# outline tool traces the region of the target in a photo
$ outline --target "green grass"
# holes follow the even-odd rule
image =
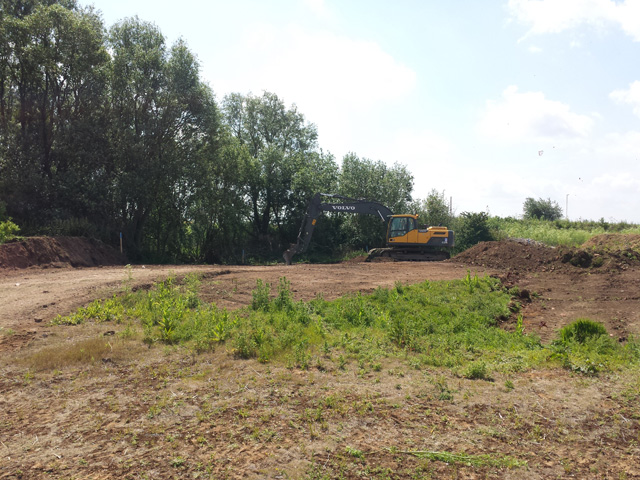
[[[444,462],[450,464],[461,464],[470,466],[481,467],[487,466],[494,467],[515,468],[527,466],[527,462],[523,461],[507,456],[497,456],[485,454],[481,455],[473,455],[461,453],[457,453],[430,451],[408,451],[406,452],[398,452],[409,454],[421,458]]]
[[[625,222],[611,223],[601,220],[596,222],[592,221],[579,221],[575,222],[563,220],[552,221],[540,220],[523,220],[508,218],[491,217],[490,222],[490,227],[497,239],[506,238],[525,238],[539,241],[550,246],[559,246],[576,247],[581,245],[594,236],[606,233],[631,233],[640,234],[640,227]]]
[[[405,359],[413,368],[444,367],[452,369],[459,376],[475,380],[492,380],[493,372],[510,373],[550,364],[559,364],[576,371],[590,374],[635,363],[640,359],[640,343],[632,339],[623,346],[612,340],[597,326],[594,334],[588,327],[573,327],[563,331],[559,340],[545,347],[536,336],[524,334],[521,328],[509,333],[499,325],[518,311],[518,303],[496,278],[466,275],[465,279],[405,285],[398,283],[391,289],[378,288],[371,295],[353,294],[331,301],[318,298],[307,303],[293,300],[288,279],[281,278],[274,294],[270,284],[258,280],[250,307],[232,312],[198,301],[199,280],[189,276],[182,286],[170,278],[146,292],[129,292],[122,296],[96,302],[68,317],[60,317],[55,322],[61,324],[77,324],[91,319],[98,322],[109,321],[141,325],[146,344],[183,344],[197,353],[212,350],[222,344],[231,355],[241,359],[254,358],[261,362],[283,362],[290,367],[344,370],[350,364],[357,364],[360,372],[381,370],[381,359],[389,357]]]
[[[626,365],[637,363],[640,358],[640,342],[632,337],[625,345],[621,345],[610,337],[605,327],[601,324],[588,319],[580,318],[561,329],[558,334],[558,338],[551,345],[555,357],[559,359],[564,367],[577,372],[592,375],[604,370],[610,370],[622,367]]]

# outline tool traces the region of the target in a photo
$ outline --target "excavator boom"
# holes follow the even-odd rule
[[[336,195],[316,193],[309,205],[301,226],[296,243],[292,244],[290,248],[282,254],[287,265],[290,265],[293,256],[306,250],[310,242],[319,215],[323,212],[342,212],[347,213],[370,214],[379,217],[384,223],[393,213],[389,208],[377,202],[352,198]],[[336,202],[322,202],[323,197],[339,200]]]

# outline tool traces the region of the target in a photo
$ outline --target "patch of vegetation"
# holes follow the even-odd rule
[[[560,330],[558,337],[552,344],[551,348],[564,367],[576,372],[593,375],[601,371],[625,366],[636,363],[640,360],[640,342],[632,337],[625,345],[621,345],[612,338],[602,324],[588,319],[578,319]]]
[[[421,458],[445,462],[451,464],[457,463],[471,466],[482,467],[486,466],[511,468],[524,467],[527,465],[527,461],[523,461],[507,456],[498,457],[486,454],[482,455],[473,455],[461,453],[457,453],[430,451],[408,451],[399,453],[406,453]]]
[[[72,343],[58,345],[40,350],[26,358],[25,361],[34,371],[49,371],[59,369],[73,365],[79,365],[93,364],[100,361],[105,358],[118,358],[126,356],[130,348],[126,346],[124,342],[118,339],[100,337],[96,337]]]
[[[0,203],[0,244],[5,243],[13,239],[20,230],[18,226],[13,222],[11,218],[6,215],[6,206],[2,203]]]
[[[541,242],[550,246],[557,246],[578,247],[594,236],[606,233],[640,233],[640,228],[636,225],[629,224],[625,222],[615,223],[610,223],[603,220],[597,221],[576,221],[558,220],[552,221],[534,218],[522,220],[508,217],[508,218],[491,217],[488,222],[492,231],[497,232],[496,236],[500,238],[526,238]]]
[[[493,372],[512,373],[555,361],[577,372],[591,374],[626,363],[636,363],[640,358],[640,347],[633,339],[623,346],[612,340],[601,325],[588,321],[579,321],[563,329],[558,340],[548,348],[542,346],[538,337],[524,333],[520,322],[513,333],[500,328],[499,322],[514,315],[514,291],[507,291],[496,278],[472,276],[469,272],[464,279],[408,285],[400,283],[389,289],[378,288],[371,295],[353,294],[331,301],[318,298],[309,302],[294,301],[287,278],[280,278],[276,294],[272,295],[270,284],[257,280],[251,307],[231,312],[200,302],[197,296],[199,285],[197,278],[187,278],[182,286],[170,278],[146,292],[129,292],[122,296],[96,302],[67,317],[58,317],[56,324],[77,324],[87,320],[126,322],[130,332],[132,323],[142,326],[145,343],[182,344],[198,353],[214,349],[223,343],[230,354],[241,359],[254,358],[261,362],[281,361],[290,368],[346,369],[352,363],[357,364],[360,373],[381,370],[381,359],[388,357],[404,358],[413,368],[442,367],[455,369],[465,379],[492,381]],[[443,399],[453,397],[449,388],[440,388]]]

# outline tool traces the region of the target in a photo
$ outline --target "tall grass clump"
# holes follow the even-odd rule
[[[594,236],[606,233],[640,233],[640,227],[625,222],[613,223],[606,222],[602,219],[598,221],[581,221],[526,219],[522,220],[513,218],[506,218],[492,217],[489,223],[498,238],[526,238],[541,242],[550,246],[557,246],[578,247]]]
[[[621,345],[612,338],[602,324],[585,318],[580,318],[559,330],[557,339],[551,345],[554,354],[561,362],[564,367],[577,372],[590,375],[594,375],[603,370],[608,370],[632,364],[637,364],[640,359],[640,342],[633,338],[628,341],[626,345]]]

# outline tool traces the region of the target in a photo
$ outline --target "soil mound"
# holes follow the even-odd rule
[[[625,270],[630,267],[634,267],[640,265],[640,235],[636,234],[602,234],[591,238],[587,241],[578,249],[564,254],[563,261],[567,261],[576,266],[597,268],[600,270]]]
[[[482,266],[498,269],[527,272],[542,271],[578,271],[575,269],[587,269],[594,272],[620,271],[640,265],[640,235],[630,234],[604,234],[593,237],[578,248],[556,248],[543,245],[538,242],[524,241],[520,239],[512,239],[501,241],[483,242],[459,254],[450,261],[454,262]]]
[[[592,237],[582,245],[582,249],[592,249],[597,251],[612,252],[616,252],[633,251],[640,252],[640,235],[636,234],[603,234]]]
[[[0,268],[13,269],[27,268],[32,266],[51,267],[61,267],[65,266],[80,267],[92,267],[104,265],[121,265],[125,263],[125,258],[116,250],[106,245],[98,240],[80,237],[31,237],[23,240],[0,245]]]
[[[472,265],[476,265],[505,270],[533,271],[546,270],[556,266],[559,260],[559,252],[554,248],[531,243],[509,240],[499,241],[482,242],[457,255],[449,261]]]

